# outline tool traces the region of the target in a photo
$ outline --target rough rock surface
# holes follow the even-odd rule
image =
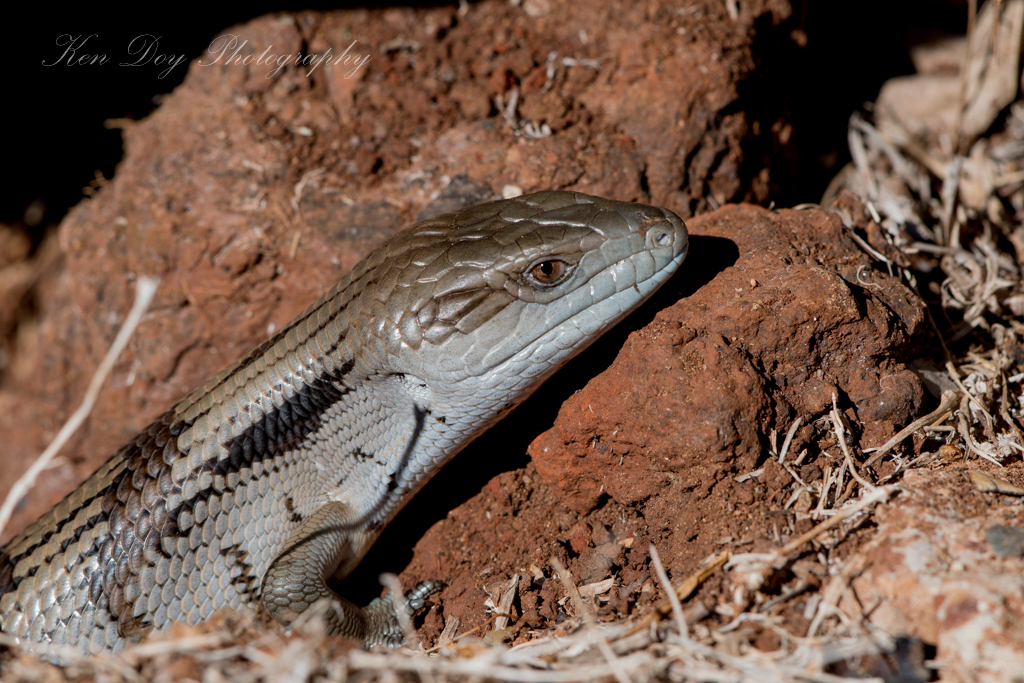
[[[614,576],[620,593],[610,606],[625,610],[648,577],[647,550],[652,542],[679,578],[696,569],[701,560],[726,546],[763,551],[773,543],[772,533],[805,532],[812,524],[793,510],[781,512],[795,488],[792,476],[770,455],[772,431],[777,432],[776,448],[797,416],[806,420],[792,442],[790,460],[806,460],[799,473],[807,480],[820,479],[824,464],[842,462],[842,455],[828,430],[807,421],[829,412],[834,394],[852,423],[864,426],[856,437],[867,445],[879,445],[920,412],[925,393],[919,378],[904,366],[926,336],[924,306],[901,282],[876,267],[849,235],[838,215],[817,209],[773,212],[747,205],[730,206],[690,220],[691,253],[680,272],[608,342],[619,353],[612,359],[587,352],[567,375],[610,362],[610,366],[565,400],[552,427],[530,443],[531,466],[494,477],[481,492],[432,528],[416,547],[413,566],[403,578],[406,585],[431,576],[444,576],[451,586],[441,595],[446,615],[480,614],[481,584],[512,576],[494,577],[502,566],[528,576],[554,553],[583,584]],[[561,588],[539,586],[534,595],[526,588],[522,606],[528,625],[540,625],[557,614]],[[474,447],[451,466],[486,453],[490,445]],[[488,549],[479,561],[466,554],[466,545]],[[760,473],[739,483],[736,477],[760,469]]]
[[[690,296],[662,312],[642,332],[630,338],[613,366],[566,402],[553,429],[535,441],[530,450],[542,478],[559,486],[568,505],[582,512],[594,508],[603,494],[629,506],[670,492],[673,483],[707,496],[720,481],[761,466],[771,428],[782,432],[796,416],[818,416],[829,411],[833,395],[850,408],[850,416],[865,427],[864,439],[880,443],[919,412],[924,394],[920,380],[901,363],[916,348],[925,318],[921,301],[897,280],[875,270],[866,254],[845,234],[840,217],[817,211],[771,213],[751,206],[729,207],[690,221],[694,257],[683,268]],[[672,473],[695,467],[681,482]]]
[[[581,584],[615,578],[599,603],[603,613],[631,614],[655,600],[647,547],[654,542],[676,580],[717,549],[765,550],[811,527],[801,502],[784,511],[797,487],[773,455],[791,424],[801,418],[788,458],[804,481],[815,482],[842,457],[823,417],[835,398],[861,446],[876,446],[920,413],[927,399],[918,377],[905,367],[929,339],[921,302],[858,247],[837,215],[818,210],[773,212],[742,204],[704,213],[726,201],[765,200],[768,167],[744,156],[744,144],[774,123],[751,120],[736,86],[754,67],[753,34],[789,12],[783,1],[743,2],[736,21],[720,0],[691,1],[684,11],[667,2],[591,4],[527,0],[518,8],[503,2],[473,3],[465,15],[454,8],[363,10],[264,17],[232,31],[248,40],[252,56],[271,43],[279,53],[349,51],[371,60],[347,78],[348,68],[284,69],[269,79],[266,65],[192,65],[188,79],[151,117],[125,130],[126,156],[115,178],[75,210],[31,260],[16,236],[0,232],[0,428],[4,440],[1,496],[74,408],[131,302],[134,278],[146,274],[164,278],[157,300],[118,366],[90,421],[19,509],[6,537],[51,505],[143,426],[196,385],[289,321],[379,241],[414,219],[490,198],[512,185],[523,191],[562,188],[665,205],[684,216],[695,236],[685,268],[651,302],[574,362],[516,413],[460,456],[400,516],[346,587],[355,599],[377,593],[376,573],[406,567],[402,583],[441,577],[449,584],[424,619],[424,635],[434,637],[447,616],[459,616],[467,629],[485,626],[484,599],[516,572],[521,576],[517,636],[562,620],[564,595],[547,562],[555,554]],[[863,553],[843,607],[858,615],[876,598],[884,604],[871,618],[885,629],[907,631],[933,645],[947,672],[1006,673],[1021,616],[1020,559],[995,557],[985,545],[991,523],[1020,525],[1019,509],[962,497],[963,482],[951,476],[930,503],[927,481],[885,508],[878,537],[862,529],[835,553]],[[711,606],[729,603],[729,579],[717,573],[696,597]],[[784,615],[791,631],[800,632],[800,612]],[[852,221],[878,249],[868,222]],[[1002,475],[1021,481],[1019,464]]]
[[[904,491],[896,504],[884,506],[877,514],[878,534],[862,548],[843,576],[832,579],[841,595],[838,606],[852,614],[870,610],[870,624],[892,634],[903,634],[918,638],[935,647],[935,659],[942,668],[942,681],[1024,681],[1024,620],[1024,508],[1008,497],[993,498],[964,486],[967,479],[962,465],[945,472],[912,471],[906,475]],[[987,468],[994,476],[1007,477],[1010,473]],[[1022,469],[1019,464],[1011,469],[1018,478]]]
[[[707,208],[706,196],[721,202],[744,197],[763,199],[762,167],[743,170],[742,143],[753,127],[744,114],[725,111],[737,101],[737,81],[752,68],[753,23],[789,11],[783,1],[746,2],[740,20],[729,19],[720,1],[698,2],[682,13],[668,2],[609,2],[600,7],[544,0],[515,7],[503,2],[474,3],[464,15],[456,7],[310,12],[264,17],[226,32],[245,42],[235,63],[215,52],[193,61],[187,79],[149,118],[124,130],[126,155],[114,179],[73,210],[59,229],[55,245],[24,274],[24,260],[5,266],[0,282],[20,320],[0,315],[5,344],[0,377],[0,431],[7,437],[0,491],[5,491],[76,406],[131,302],[135,276],[163,276],[157,299],[116,370],[90,421],[22,507],[6,535],[36,517],[160,412],[286,323],[381,240],[417,217],[493,197],[509,185],[526,192],[555,187],[664,204],[685,215]],[[301,52],[344,58],[340,64],[281,68],[257,60],[269,48],[275,56]],[[530,138],[545,125],[552,135]]]

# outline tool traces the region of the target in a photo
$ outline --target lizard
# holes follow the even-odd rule
[[[399,645],[404,639],[390,596],[378,597],[362,608],[335,594],[326,582],[349,574],[402,506],[456,453],[528,397],[546,378],[648,298],[675,272],[687,253],[688,237],[683,220],[667,209],[564,191],[547,191],[485,203],[416,223],[374,250],[293,322],[160,416],[69,495],[0,549],[0,629],[30,651],[46,652],[46,643],[86,654],[118,650],[175,621],[198,623],[222,607],[265,609],[287,625],[318,601],[328,600],[327,630],[354,638],[366,647]],[[439,582],[424,582],[410,594],[407,609],[441,588]]]

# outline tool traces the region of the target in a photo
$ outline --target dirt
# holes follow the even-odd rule
[[[890,633],[902,633],[932,645],[953,675],[969,670],[979,680],[1018,680],[1021,672],[1020,644],[1024,641],[1024,582],[1021,571],[1024,552],[1024,508],[1012,499],[996,500],[968,485],[970,469],[983,469],[995,476],[1020,482],[1024,477],[1024,466],[1019,462],[1007,468],[983,467],[957,459],[938,461],[931,469],[907,472],[898,505],[886,506],[877,515],[878,531],[848,568],[849,588],[843,591],[839,608],[858,611],[870,609],[872,624]]]
[[[702,559],[725,548],[764,553],[781,537],[807,532],[813,523],[794,509],[785,509],[797,483],[772,454],[796,417],[828,413],[835,395],[864,445],[880,445],[921,411],[926,399],[922,381],[904,365],[929,337],[923,305],[899,280],[877,269],[849,235],[838,215],[817,209],[771,211],[738,204],[687,221],[692,237],[690,260],[644,309],[628,321],[609,366],[563,402],[553,426],[529,443],[530,465],[493,477],[479,493],[432,527],[415,547],[412,566],[403,574],[403,586],[441,575],[450,585],[440,596],[444,616],[454,614],[476,627],[483,619],[484,588],[495,581],[550,573],[549,557],[556,556],[582,585],[614,577],[616,589],[604,610],[627,615],[651,602],[648,548],[653,542],[677,581],[698,569]],[[811,422],[797,430],[790,449],[805,481],[820,481],[825,464],[837,466],[843,457],[827,427]],[[561,616],[562,588],[547,578],[521,590],[524,627],[553,627]],[[723,586],[711,583],[705,597],[714,605]],[[477,448],[459,458],[455,467],[485,455]],[[427,625],[443,626],[440,614]]]
[[[403,512],[344,589],[350,597],[377,595],[377,573],[400,570],[404,587],[434,577],[448,583],[419,622],[425,639],[435,639],[447,617],[459,617],[465,630],[491,628],[484,601],[517,573],[520,581],[511,640],[563,623],[571,610],[548,560],[558,558],[579,585],[615,580],[595,601],[601,619],[647,612],[660,593],[651,576],[649,546],[655,544],[674,581],[689,575],[713,552],[764,552],[811,528],[810,502],[798,497],[799,481],[818,482],[844,460],[827,415],[835,403],[860,447],[877,446],[935,404],[935,396],[909,364],[941,360],[921,299],[868,255],[854,235],[885,252],[864,206],[845,196],[837,214],[820,209],[770,210],[741,202],[767,203],[771,161],[744,157],[753,139],[774,136],[772,122],[752,119],[738,98],[737,85],[753,71],[755,26],[769,27],[789,14],[783,1],[745,2],[735,21],[720,0],[692,1],[685,11],[662,2],[583,4],[531,0],[472,4],[465,16],[454,7],[295,13],[264,17],[231,31],[249,40],[244,56],[272,44],[279,53],[345,51],[371,59],[361,68],[284,69],[269,79],[266,66],[192,63],[187,79],[150,117],[124,130],[126,154],[115,177],[75,209],[35,254],[0,231],[0,316],[0,430],[5,439],[1,497],[73,410],[130,304],[137,276],[162,276],[158,297],[113,373],[90,420],[20,506],[5,539],[53,504],[141,428],[209,376],[285,325],[381,240],[414,220],[518,190],[567,189],[666,206],[685,218],[693,236],[690,255],[679,274],[634,315],[559,373],[540,393],[456,459]],[[923,628],[939,613],[894,600],[917,590],[897,557],[880,555],[927,514],[917,506],[929,487],[923,482],[907,504],[800,557],[766,593],[777,596],[800,580],[817,587],[832,581],[817,558],[848,558],[863,551],[863,577],[853,583],[858,596],[896,604],[888,623],[940,648],[978,609],[962,607],[937,630]],[[1020,524],[1019,509],[1005,501],[974,502],[960,463],[938,461],[928,475],[942,476],[946,506],[980,555],[985,515]],[[715,625],[729,621],[735,585],[720,571],[702,586],[693,600],[707,606]],[[777,609],[783,627],[800,634],[808,627],[804,600]],[[743,637],[766,651],[782,645],[772,629],[744,626]],[[1019,615],[1020,587],[994,590],[990,602]],[[924,530],[937,555],[951,552],[939,531]],[[799,419],[786,464],[778,457],[786,432]],[[1020,575],[1020,559],[1006,558],[999,575]],[[940,441],[916,439],[915,453],[935,451]],[[895,467],[885,459],[869,473],[884,478]],[[1000,474],[1021,482],[1020,467]],[[502,114],[517,95],[515,113]]]
[[[187,79],[150,117],[124,130],[126,154],[114,178],[71,212],[39,257],[6,266],[0,276],[16,316],[0,316],[5,362],[0,375],[0,430],[9,435],[0,491],[5,491],[73,410],[131,302],[138,274],[164,278],[155,302],[103,394],[95,413],[31,497],[23,503],[6,535],[37,516],[163,410],[294,317],[386,236],[423,215],[494,197],[513,184],[524,192],[557,187],[669,206],[684,216],[709,208],[708,200],[763,199],[762,166],[747,170],[741,150],[755,123],[726,110],[737,98],[737,80],[754,66],[749,50],[754,20],[785,16],[786,3],[753,3],[738,21],[728,20],[720,3],[708,1],[679,14],[670,4],[609,3],[601,8],[544,2],[527,11],[498,2],[483,3],[463,18],[455,8],[363,10],[267,16],[226,32],[248,41],[239,58],[250,57],[248,66],[207,54],[192,62]],[[344,54],[350,63],[299,69],[254,63],[268,45],[277,54]],[[519,93],[518,108],[508,124],[494,101],[511,102],[513,89]],[[526,124],[548,126],[554,134],[536,140],[523,134]]]

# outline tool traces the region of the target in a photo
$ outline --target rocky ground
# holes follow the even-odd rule
[[[74,410],[130,306],[140,276],[162,278],[156,298],[116,366],[89,420],[16,509],[5,539],[54,503],[140,429],[195,386],[287,323],[381,240],[418,218],[507,194],[557,188],[663,205],[685,218],[692,237],[688,261],[651,301],[573,362],[515,413],[459,456],[413,501],[342,589],[349,595],[377,596],[380,571],[400,571],[403,585],[440,577],[448,584],[417,623],[424,644],[450,643],[431,664],[342,653],[340,643],[306,633],[308,667],[288,680],[370,679],[387,669],[446,680],[483,673],[505,680],[721,680],[829,680],[826,675],[872,675],[888,680],[1010,680],[1024,670],[1024,471],[1021,423],[1024,358],[1020,273],[1021,111],[980,86],[950,119],[938,105],[894,121],[851,122],[853,163],[820,206],[772,207],[791,131],[744,96],[755,73],[772,55],[758,50],[793,9],[784,1],[580,4],[527,0],[420,9],[350,10],[269,15],[230,30],[250,41],[242,53],[350,51],[351,62],[314,70],[192,61],[187,78],[149,117],[124,129],[126,154],[116,173],[38,245],[16,229],[0,225],[0,432],[4,440],[3,496]],[[281,681],[299,646],[274,624],[223,614],[217,622],[127,657],[57,672],[27,656],[0,652],[5,681],[54,677],[175,680],[257,675]],[[533,654],[523,679],[487,643],[523,644],[575,630],[588,613],[614,627],[614,655]],[[685,585],[688,640],[677,634],[650,551],[654,545],[673,585]],[[962,41],[921,67],[920,80],[958,79]],[[920,79],[889,87],[889,111],[919,100]],[[656,613],[666,617],[639,645],[621,631]],[[443,629],[454,616],[470,638],[451,644]],[[1012,28],[1023,3],[1008,1],[1000,19]],[[989,72],[998,72],[999,42],[990,35]],[[552,558],[565,567],[582,598],[562,582]],[[572,675],[547,678],[538,657]],[[493,610],[515,617],[496,628]]]

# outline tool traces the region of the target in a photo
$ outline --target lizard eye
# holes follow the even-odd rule
[[[527,278],[534,286],[544,289],[553,287],[564,281],[570,274],[572,270],[570,264],[558,259],[553,259],[550,258],[537,262],[530,267],[527,272]]]

